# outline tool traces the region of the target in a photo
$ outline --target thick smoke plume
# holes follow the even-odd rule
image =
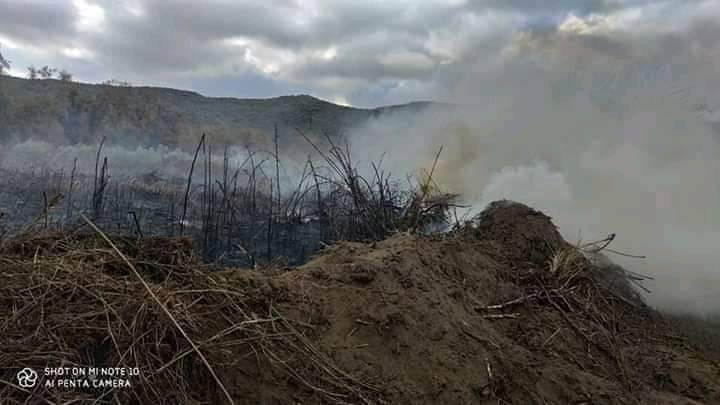
[[[720,141],[717,118],[712,106],[719,106],[720,79],[715,72],[720,71],[720,28],[712,23],[695,22],[672,32],[629,33],[606,26],[603,21],[570,20],[555,31],[519,33],[496,61],[478,63],[446,96],[459,104],[451,113],[428,111],[411,126],[385,116],[350,134],[357,154],[375,160],[385,152],[384,162],[400,175],[429,165],[439,146],[445,146],[435,177],[439,184],[462,195],[476,213],[492,200],[507,198],[526,203],[551,215],[568,241],[593,241],[617,232],[613,248],[648,257],[642,260],[615,256],[611,258],[628,268],[655,277],[649,302],[662,309],[708,315],[720,313],[720,267],[717,256],[720,239]]]

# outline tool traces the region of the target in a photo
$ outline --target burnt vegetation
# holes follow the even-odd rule
[[[112,175],[112,157],[104,154],[105,137],[99,142],[92,175],[79,173],[77,158],[69,168],[34,167],[19,169],[2,168],[0,200],[0,236],[26,234],[40,229],[70,231],[85,227],[80,215],[86,215],[104,231],[125,236],[189,236],[204,262],[250,266],[272,262],[295,264],[303,263],[314,253],[338,240],[359,241],[379,241],[394,233],[409,230],[428,230],[449,225],[457,196],[442,191],[433,179],[433,171],[442,150],[436,154],[432,169],[399,181],[383,168],[382,161],[370,163],[370,176],[361,175],[347,143],[340,145],[329,136],[324,139],[321,147],[298,129],[297,134],[311,144],[319,158],[308,157],[299,175],[292,184],[287,180],[277,131],[270,151],[248,149],[241,162],[231,158],[228,145],[218,151],[205,133],[200,137],[185,179],[163,177],[156,172],[134,177]]]
[[[443,191],[433,178],[443,149],[438,150],[429,169],[401,182],[383,168],[382,160],[370,164],[369,176],[362,174],[349,146],[327,136],[321,143],[297,130],[298,136],[309,143],[318,158],[308,157],[293,184],[287,181],[277,129],[270,150],[249,149],[239,161],[227,146],[216,147],[204,133],[197,142],[185,178],[167,178],[154,173],[133,177],[115,176],[103,139],[98,145],[90,175],[79,170],[77,158],[69,168],[0,169],[0,303],[6,310],[0,312],[0,395],[7,403],[92,401],[96,403],[521,403],[687,403],[691,400],[710,403],[720,395],[717,324],[684,316],[666,317],[647,306],[639,293],[646,277],[609,263],[604,253],[623,254],[608,247],[615,238],[574,245],[565,241],[547,216],[522,204],[503,200],[493,203],[469,221],[455,215],[458,196]],[[15,369],[61,365],[135,367],[141,371],[129,389],[91,389],[54,391],[41,384],[30,390],[14,384]]]

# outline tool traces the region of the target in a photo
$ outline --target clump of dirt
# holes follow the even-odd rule
[[[492,203],[476,217],[472,228],[477,239],[501,245],[503,261],[514,268],[545,267],[550,256],[557,251],[568,249],[570,245],[564,240],[550,218],[541,212],[524,205],[507,200],[500,200]]]
[[[157,299],[148,290],[115,251],[94,238],[55,234],[0,246],[0,370],[0,396],[6,404],[45,400],[53,403],[79,399],[96,399],[100,402],[189,403],[229,401],[178,327],[182,327],[206,357],[235,403],[406,403],[671,404],[718,403],[720,399],[720,367],[676,333],[662,317],[646,306],[632,290],[621,269],[597,265],[580,250],[564,241],[548,217],[521,204],[505,201],[492,204],[473,223],[449,233],[432,236],[402,233],[377,243],[338,243],[302,267],[253,270],[223,269],[199,264],[179,241],[155,239],[153,245],[162,256],[154,263],[143,250],[143,241],[122,240],[119,245]],[[108,391],[51,389],[40,385],[28,390],[14,384],[14,373],[22,367],[57,367],[63,364],[138,367],[142,372],[129,388]],[[163,305],[178,324],[174,324],[159,305]]]

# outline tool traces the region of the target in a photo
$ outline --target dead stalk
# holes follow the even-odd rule
[[[127,257],[120,251],[107,235],[100,230],[95,224],[82,214],[81,216],[88,224],[91,228],[101,236],[128,267],[149,294],[191,346],[198,355],[211,375],[222,391],[229,403],[234,405],[235,403],[226,387],[217,375],[215,371],[197,345],[189,336],[188,334],[158,297]]]

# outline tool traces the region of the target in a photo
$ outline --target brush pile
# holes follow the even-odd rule
[[[635,278],[616,266],[601,266],[587,256],[603,247],[596,244],[574,247],[563,240],[548,217],[519,203],[496,202],[472,222],[444,235],[429,236],[404,231],[378,243],[342,242],[328,248],[309,263],[297,268],[233,269],[201,264],[187,239],[111,237],[113,245],[89,228],[85,234],[36,233],[5,241],[0,248],[0,400],[4,404],[69,402],[175,404],[224,403],[248,404],[267,403],[432,403],[673,404],[718,403],[720,399],[720,367],[674,333],[665,320],[645,305],[630,284]],[[48,387],[45,367],[122,367],[139,370],[124,387]],[[40,373],[36,386],[21,387],[15,375],[26,366]]]

